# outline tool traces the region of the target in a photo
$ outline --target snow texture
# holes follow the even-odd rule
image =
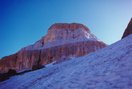
[[[0,83],[0,89],[132,89],[132,35],[131,35],[127,37],[118,42],[111,45],[98,51],[82,57],[74,58],[72,60],[68,60],[64,62],[61,63],[48,66],[45,68],[35,71],[12,77],[10,79]]]

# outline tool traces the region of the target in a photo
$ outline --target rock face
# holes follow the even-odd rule
[[[58,24],[53,24],[49,29],[47,35],[43,37],[38,41],[34,44],[27,47],[23,48],[18,52],[12,55],[8,56],[5,57],[0,60],[0,73],[3,73],[8,72],[9,69],[13,69],[17,71],[20,71],[28,69],[33,69],[31,68],[36,67],[38,68],[42,66],[43,65],[50,63],[54,61],[58,61],[62,59],[68,59],[72,57],[77,57],[82,56],[91,52],[93,52],[106,46],[106,44],[101,41],[98,40],[90,31],[87,27],[81,24],[75,23],[70,24],[64,23],[56,23]]]
[[[132,17],[123,35],[122,39],[127,36],[131,34],[132,34]]]

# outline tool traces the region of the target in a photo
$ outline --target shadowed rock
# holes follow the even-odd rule
[[[123,33],[122,39],[127,36],[131,34],[132,34],[132,17],[126,29],[125,30],[124,35]]]

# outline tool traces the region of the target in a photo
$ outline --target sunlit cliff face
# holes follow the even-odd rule
[[[0,73],[2,73],[6,72],[10,69],[15,69],[13,70],[21,71],[27,69],[38,68],[43,65],[45,65],[52,62],[57,62],[61,60],[68,59],[73,57],[77,57],[85,55],[91,53],[89,52],[94,52],[102,48],[106,47],[106,44],[101,41],[97,40],[97,39],[90,31],[87,27],[81,24],[75,23],[70,24],[64,23],[57,23],[59,24],[54,24],[48,29],[48,33],[38,41],[34,44],[23,48],[18,52],[14,54],[7,57],[4,57],[0,62]]]
[[[96,36],[93,35],[87,27],[82,24],[76,23],[70,23],[72,24],[64,23],[55,23],[57,24],[53,24],[49,29],[47,35],[42,38],[40,42],[39,40],[38,43],[36,43],[35,47],[43,47],[42,45],[46,46],[46,45],[49,46],[48,44],[59,45],[67,43],[78,42],[86,40],[97,40]],[[43,44],[41,45],[39,44]]]

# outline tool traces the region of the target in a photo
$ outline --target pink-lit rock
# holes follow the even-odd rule
[[[47,35],[43,37],[38,41],[34,44],[27,47],[23,48],[18,52],[15,54],[5,57],[0,60],[0,73],[3,73],[8,72],[9,69],[13,69],[19,71],[25,70],[28,69],[32,69],[34,65],[35,66],[44,65],[50,63],[54,61],[57,61],[63,58],[68,59],[66,58],[73,57],[77,57],[82,56],[91,52],[93,52],[106,46],[106,44],[101,41],[98,40],[90,31],[87,27],[81,24],[74,23],[70,24],[64,23],[59,23],[52,25],[49,29]]]

